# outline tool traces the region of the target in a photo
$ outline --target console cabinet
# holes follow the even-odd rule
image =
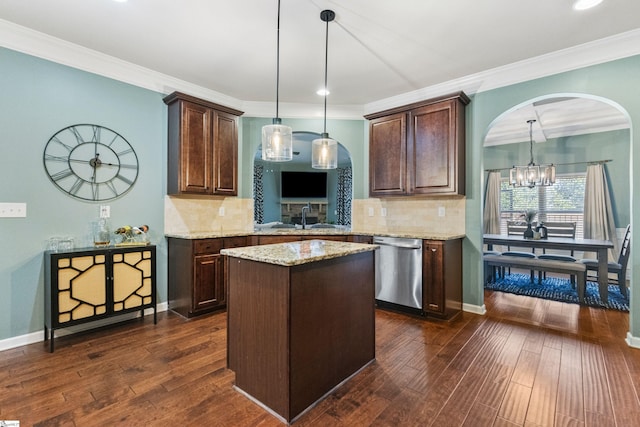
[[[180,93],[174,92],[163,99],[168,106],[168,150],[167,191],[169,195],[182,194],[199,194],[233,196],[237,195],[238,151],[238,118],[243,112],[222,106]]]
[[[45,251],[45,340],[50,339],[50,351],[54,352],[54,342],[55,330],[139,310],[144,316],[144,309],[151,307],[154,311],[154,324],[156,320],[156,246],[107,248],[95,249],[81,249],[61,252]]]
[[[427,316],[432,316],[444,319],[451,319],[462,311],[462,239],[454,239],[445,241],[423,240],[423,310]]]
[[[168,238],[168,285],[169,309],[183,316],[188,318],[226,307],[226,278],[225,265],[220,250],[224,248],[230,248],[246,246],[248,239],[244,236],[233,237],[202,239],[192,239]]]
[[[420,195],[465,195],[465,106],[469,103],[469,99],[463,92],[364,116],[370,120],[369,128],[370,138],[369,145],[370,157],[369,168],[370,196],[374,197]]]

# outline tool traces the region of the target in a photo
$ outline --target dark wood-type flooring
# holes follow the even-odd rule
[[[640,350],[628,347],[624,340],[628,327],[628,314],[494,292],[485,292],[488,316],[465,313],[452,323],[430,321],[378,309],[376,316],[376,361],[296,421],[293,426],[640,426]],[[21,420],[21,426],[282,426],[278,420],[232,389],[234,373],[226,369],[226,320],[224,311],[188,321],[170,312],[160,313],[157,326],[147,317],[96,331],[56,339],[56,352],[50,355],[44,342],[0,352],[0,420]]]

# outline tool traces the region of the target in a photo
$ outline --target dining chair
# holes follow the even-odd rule
[[[617,262],[608,262],[608,280],[609,284],[617,284],[623,296],[628,298],[628,292],[626,284],[626,271],[628,263],[630,251],[630,224],[626,228]],[[587,275],[591,271],[598,272],[598,261],[594,259],[582,259],[579,261],[587,265]],[[597,274],[586,277],[588,281],[597,281],[598,279]],[[609,274],[609,273],[617,275],[613,279]]]
[[[527,226],[520,221],[507,221],[507,235],[514,235],[523,236],[525,229],[526,231]],[[511,246],[507,246],[507,251],[501,253],[504,256],[511,256],[527,258],[536,258],[535,252],[535,248],[531,248],[531,252],[523,251],[511,250]],[[534,271],[530,269],[530,277],[532,284],[534,280]],[[512,269],[508,268],[508,274],[511,274],[511,270]],[[502,276],[504,276],[504,269],[502,272]],[[535,221],[532,226],[536,225]]]
[[[560,237],[565,238],[575,238],[576,230],[576,222],[544,222],[544,225],[547,229],[547,238],[556,238]],[[574,250],[572,249],[569,255],[555,253],[551,254],[547,254],[545,249],[543,249],[543,254],[537,256],[539,259],[543,259],[570,262],[575,262],[579,260],[574,257]],[[570,279],[571,285],[575,287],[575,276],[571,274]],[[543,273],[539,272],[539,281],[543,276],[546,280],[546,272]]]

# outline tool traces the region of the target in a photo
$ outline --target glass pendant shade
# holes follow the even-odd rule
[[[333,169],[337,168],[338,147],[336,141],[328,137],[329,134],[323,133],[321,138],[312,141],[312,168],[317,169]]]
[[[281,124],[279,119],[274,119],[274,123],[271,125],[265,125],[262,129],[262,159],[266,161],[279,162],[291,161],[293,157],[292,138],[292,128]]]

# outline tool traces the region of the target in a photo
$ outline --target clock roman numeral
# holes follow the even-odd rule
[[[73,175],[73,173],[71,169],[66,169],[61,171],[54,174],[50,175],[55,182]]]
[[[120,152],[115,153],[119,156],[122,156],[133,152],[133,149],[131,148],[128,149]]]
[[[51,140],[61,145],[70,152],[74,149],[70,146],[61,141],[57,136],[54,136]]]
[[[82,136],[76,128],[75,126],[72,126],[68,129],[72,132],[76,139],[78,145],[82,144],[85,142]]]
[[[79,178],[74,182],[74,183],[72,187],[70,188],[69,193],[75,195],[77,194],[83,185],[84,185],[85,181]]]
[[[133,181],[119,174],[113,179],[117,178],[126,183],[129,185],[133,184]]]
[[[98,142],[100,141],[100,137],[101,127],[94,125],[92,126],[93,130],[93,135],[92,142]]]
[[[99,185],[92,181],[91,186],[93,200],[98,200],[99,198]]]
[[[114,196],[118,196],[118,192],[112,181],[109,181],[104,183],[104,185],[112,192]]]
[[[136,165],[122,164],[120,164],[119,167],[123,169],[136,169],[137,167]]]
[[[49,154],[45,154],[45,160],[55,161],[60,162],[68,162],[68,158],[65,156],[56,156]]]

